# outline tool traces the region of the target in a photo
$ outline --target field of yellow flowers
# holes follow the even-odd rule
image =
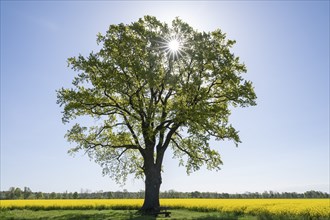
[[[330,199],[161,199],[161,206],[166,206],[172,209],[185,209],[197,211],[218,211],[224,213],[234,213],[238,215],[251,215],[258,216],[262,215],[279,216],[301,216],[307,218],[330,218]],[[54,210],[75,209],[79,210],[92,209],[137,209],[142,206],[143,200],[141,199],[115,199],[81,200],[76,200],[0,200],[0,209],[21,209],[44,210]]]

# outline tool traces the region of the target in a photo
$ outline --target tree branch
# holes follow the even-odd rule
[[[191,158],[195,158],[190,152],[180,147],[178,143],[173,139],[172,138],[172,142],[176,145],[178,149],[185,153]],[[194,162],[190,162],[196,166],[197,166],[199,165]],[[196,157],[197,158],[200,160],[204,160],[204,158],[200,158]],[[194,161],[193,159],[192,161]]]
[[[143,149],[140,144],[137,136],[136,133],[135,133],[133,128],[129,122],[126,116],[124,114],[123,117],[125,121],[126,125],[128,128],[133,137],[133,138],[136,143],[138,147],[139,145],[139,150],[143,150]]]
[[[118,155],[116,159],[119,161],[120,161],[120,157],[128,150],[130,149],[128,148],[125,149]]]
[[[134,149],[139,149],[139,146],[131,144],[121,145],[116,145],[106,144],[91,142],[85,139],[80,139],[80,141],[84,141],[88,146],[89,149],[91,149],[95,148],[99,146],[103,148],[107,147],[117,149],[121,148]]]
[[[104,129],[108,129],[116,127],[120,125],[125,125],[125,123],[117,123],[115,124],[110,126],[108,125],[103,126],[96,134],[96,138],[97,137],[102,133]]]
[[[109,98],[113,103],[114,101],[114,105],[111,106],[118,108],[122,113],[125,113],[133,117],[137,120],[139,120],[139,118],[134,115],[129,111],[125,108],[119,105],[117,101],[112,97],[108,94],[107,93],[105,89],[104,91],[104,95]]]
[[[178,149],[185,153],[191,158],[197,158],[199,160],[204,161],[206,162],[210,160],[210,159],[205,158],[203,157],[199,157],[196,155],[192,155],[192,153],[181,147],[180,146],[172,137],[171,140],[175,145],[176,145]]]
[[[173,120],[166,120],[162,122],[154,129],[157,131],[159,131],[165,127],[171,125],[169,124],[173,123]]]
[[[177,124],[173,125],[173,126],[167,134],[166,137],[165,141],[161,149],[162,153],[163,151],[164,153],[167,148],[171,140],[172,136],[180,126],[180,124]]]

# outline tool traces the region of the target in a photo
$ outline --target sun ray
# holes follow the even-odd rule
[[[183,52],[184,54],[184,40],[178,36],[176,35],[162,39],[165,41],[161,42],[162,45],[161,48],[164,49],[166,54],[173,59],[175,59],[182,55]]]

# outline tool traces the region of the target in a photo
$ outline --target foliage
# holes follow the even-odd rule
[[[237,216],[242,215],[266,216],[273,218],[273,216],[285,219],[289,219],[297,217],[303,217],[307,219],[325,219],[330,215],[329,199],[161,199],[161,205],[169,207],[171,209],[187,209],[197,211],[202,211],[207,212],[214,211],[222,213],[232,213]],[[75,209],[84,210],[94,209],[101,210],[107,209],[118,210],[135,210],[139,208],[144,200],[140,199],[115,199],[107,200],[101,199],[103,200],[1,200],[1,210],[16,209],[49,210],[77,210]]]
[[[124,182],[128,174],[134,174],[140,178],[147,167],[146,161],[151,161],[159,168],[162,164],[164,153],[169,146],[173,148],[175,158],[179,159],[181,165],[185,165],[188,173],[198,170],[201,166],[206,165],[208,169],[219,169],[222,163],[219,152],[209,145],[210,138],[214,137],[218,140],[231,140],[238,144],[240,140],[237,132],[229,122],[230,108],[255,105],[256,96],[251,82],[244,80],[242,75],[247,69],[230,50],[236,41],[226,39],[226,35],[219,30],[211,32],[199,32],[176,17],[171,26],[158,20],[154,17],[146,16],[131,24],[111,25],[105,35],[98,34],[97,42],[102,48],[97,52],[92,52],[87,58],[81,55],[67,59],[70,67],[78,73],[73,82],[73,88],[63,88],[57,91],[58,103],[64,107],[63,116],[64,124],[81,116],[89,116],[98,120],[94,126],[83,126],[77,123],[66,134],[68,141],[78,144],[69,152],[73,153],[82,150],[103,167],[103,173],[111,176],[119,183]],[[179,39],[181,47],[177,54],[166,49],[168,39]]]

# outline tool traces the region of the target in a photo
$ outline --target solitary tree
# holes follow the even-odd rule
[[[236,41],[226,39],[226,35],[219,30],[211,32],[199,32],[179,19],[174,19],[171,25],[158,21],[155,17],[147,16],[129,24],[110,25],[109,30],[103,35],[98,33],[97,42],[102,48],[97,52],[92,52],[87,58],[81,55],[68,59],[68,65],[78,72],[73,81],[73,88],[63,88],[57,91],[58,103],[64,108],[62,121],[66,123],[80,116],[89,116],[95,119],[91,126],[74,125],[66,135],[67,140],[78,144],[70,152],[84,151],[102,167],[104,175],[109,175],[120,183],[125,181],[129,173],[145,179],[145,197],[142,211],[147,212],[159,210],[159,192],[162,181],[161,174],[164,155],[168,147],[172,148],[174,157],[179,159],[181,165],[185,165],[187,173],[198,170],[204,164],[209,169],[218,169],[222,163],[219,153],[208,143],[211,137],[221,140],[231,140],[238,144],[240,140],[237,132],[228,121],[231,107],[255,105],[256,97],[251,82],[244,80],[241,75],[247,69],[230,50]]]

